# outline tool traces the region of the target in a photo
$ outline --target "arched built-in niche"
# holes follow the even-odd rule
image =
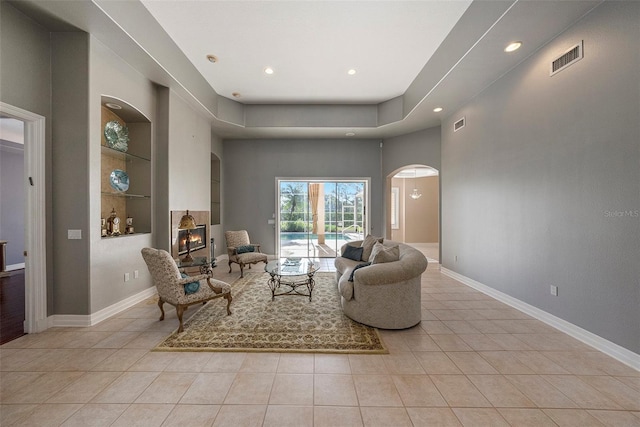
[[[387,211],[386,238],[410,244],[422,250],[430,260],[437,261],[439,257],[440,204],[439,183],[439,170],[426,165],[415,164],[401,167],[389,174],[387,178]]]
[[[210,211],[211,225],[219,225],[221,216],[220,213],[220,183],[221,177],[220,158],[211,152],[211,184],[210,205],[211,203]]]

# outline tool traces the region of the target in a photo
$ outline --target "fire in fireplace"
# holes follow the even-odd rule
[[[178,230],[178,255],[182,255],[187,253],[187,248],[186,244],[187,232],[188,230],[190,233],[190,252],[196,251],[200,249],[206,248],[206,241],[207,243],[206,234],[206,227],[203,223],[202,225],[197,225],[197,229],[187,230]]]

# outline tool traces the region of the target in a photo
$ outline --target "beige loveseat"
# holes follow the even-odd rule
[[[419,323],[421,319],[421,274],[427,269],[427,259],[421,252],[405,244],[384,239],[383,244],[387,248],[398,244],[399,250],[399,260],[385,263],[378,263],[357,269],[353,276],[353,282],[348,281],[349,277],[356,266],[365,261],[356,261],[340,256],[335,259],[336,275],[343,311],[347,316],[356,321],[367,325],[384,329],[402,329],[411,327]],[[343,246],[340,253],[344,254],[347,245],[360,246],[362,241],[353,241]]]

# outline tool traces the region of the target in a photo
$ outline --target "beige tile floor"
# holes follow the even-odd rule
[[[387,355],[149,352],[153,346],[178,326],[174,311],[168,310],[167,320],[159,323],[157,306],[150,299],[91,328],[53,328],[43,333],[26,336],[0,347],[0,426],[299,426],[538,426],[640,426],[640,373],[552,328],[441,274],[434,264],[422,277],[422,323],[412,329],[380,332],[391,353]],[[213,270],[216,277],[232,282],[239,273],[228,274],[225,264]],[[332,260],[325,260],[322,270],[331,271]]]

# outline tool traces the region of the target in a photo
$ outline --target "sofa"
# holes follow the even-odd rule
[[[383,329],[404,329],[417,325],[421,320],[421,275],[427,268],[427,259],[421,252],[406,244],[384,239],[381,244],[386,248],[399,252],[397,261],[374,263],[368,266],[356,267],[368,261],[369,256],[366,249],[363,257],[360,261],[339,256],[335,259],[336,276],[343,312],[350,318],[360,323]],[[341,254],[346,254],[347,246],[360,247],[364,241],[352,241],[342,246]],[[348,281],[353,271],[353,281]]]

